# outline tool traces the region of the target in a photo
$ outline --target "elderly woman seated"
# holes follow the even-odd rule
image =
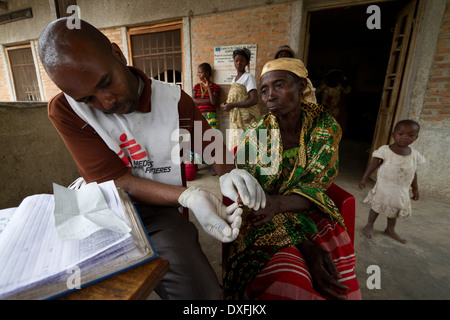
[[[341,136],[340,125],[316,101],[313,87],[307,76],[307,71],[300,59],[282,58],[267,62],[262,71],[260,83],[262,99],[269,112],[248,129],[239,143],[235,160],[238,168],[246,170],[256,178],[266,193],[266,207],[255,211],[245,208],[242,225],[238,238],[225,249],[224,285],[225,299],[361,299],[361,294],[354,271],[355,257],[353,245],[346,231],[342,217],[333,202],[324,192],[330,186],[338,171],[338,147]]]

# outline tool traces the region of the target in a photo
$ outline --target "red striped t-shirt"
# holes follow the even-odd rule
[[[207,91],[206,89],[202,98],[202,92],[201,83],[199,83],[194,86],[193,91],[195,93],[193,98],[198,99],[208,99],[210,98],[208,89]],[[205,103],[197,105],[201,113],[210,112],[216,112],[216,110],[215,106],[210,103]],[[220,92],[220,87],[216,84],[212,82],[210,86],[212,92]]]

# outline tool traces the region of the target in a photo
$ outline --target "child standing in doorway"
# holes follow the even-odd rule
[[[402,120],[397,123],[392,134],[394,141],[392,145],[385,145],[381,147],[373,153],[373,159],[363,176],[359,184],[359,189],[364,189],[368,178],[378,167],[377,181],[373,189],[369,191],[368,195],[363,202],[371,204],[371,209],[369,213],[368,221],[363,230],[363,234],[368,238],[372,237],[374,223],[380,213],[387,217],[387,226],[385,233],[396,240],[406,244],[406,240],[400,237],[395,231],[395,225],[398,217],[407,217],[411,215],[410,190],[412,186],[412,200],[419,200],[419,194],[417,178],[417,167],[425,162],[425,158],[416,150],[410,147],[413,142],[417,140],[420,128],[419,124],[411,120]]]

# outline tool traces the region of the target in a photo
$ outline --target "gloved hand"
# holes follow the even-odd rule
[[[233,169],[231,172],[221,176],[219,179],[222,194],[235,202],[236,202],[239,195],[244,205],[252,209],[256,210],[265,208],[266,202],[266,197],[264,191],[257,180],[245,170],[241,169]]]
[[[179,198],[178,201],[182,206],[191,209],[200,224],[207,233],[217,239],[223,242],[229,242],[233,241],[237,238],[242,221],[241,217],[243,210],[239,208],[237,203],[227,207],[213,194],[195,187],[190,187],[182,193]]]

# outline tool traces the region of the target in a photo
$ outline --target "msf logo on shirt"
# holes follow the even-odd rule
[[[141,171],[146,174],[152,174],[171,173],[171,166],[155,167],[153,165],[153,161],[149,160],[147,152],[137,143],[135,139],[128,140],[127,134],[123,133],[119,138],[122,143],[118,146],[122,149],[117,154],[129,170],[133,169]]]
[[[127,167],[128,169],[132,169],[132,165],[131,161],[140,161],[147,157],[147,152],[137,143],[135,139],[128,140],[127,136],[124,132],[119,138],[122,143],[118,146],[122,149],[117,154]],[[124,149],[128,151],[129,159],[123,151]]]

